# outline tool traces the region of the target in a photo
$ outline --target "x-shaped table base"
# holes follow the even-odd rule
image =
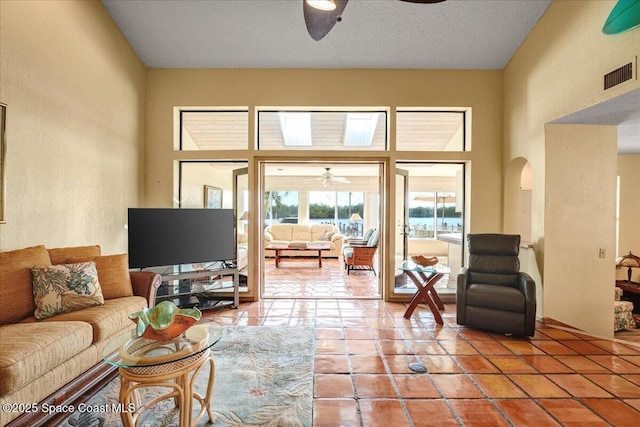
[[[410,271],[405,271],[416,285],[418,289],[411,301],[409,306],[404,314],[404,318],[409,319],[420,302],[424,301],[429,307],[434,316],[436,323],[442,325],[443,321],[442,317],[438,309],[444,310],[444,305],[437,292],[433,287],[444,274],[434,271],[428,275],[422,272]]]

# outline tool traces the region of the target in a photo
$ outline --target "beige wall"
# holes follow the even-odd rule
[[[0,225],[0,250],[8,250],[42,243],[50,247],[89,244],[101,244],[104,253],[126,252],[126,207],[138,205],[143,197],[143,164],[145,69],[125,40],[102,5],[96,1],[3,1],[0,6],[0,101],[8,105],[7,130],[7,195],[6,224]]]
[[[617,131],[615,126],[575,125],[546,125],[546,159],[547,173],[545,229],[544,316],[603,337],[613,337],[613,308],[615,277],[615,230]],[[599,250],[604,248],[606,255],[603,259],[599,257]]]
[[[619,155],[617,169],[620,180],[619,223],[619,232],[618,253],[620,256],[627,255],[630,251],[634,254],[640,256],[640,154],[627,154],[625,155]]]
[[[563,243],[571,245],[563,250],[553,245],[561,243],[556,239],[550,239],[550,231],[544,228],[552,221],[557,228],[571,227],[572,216],[545,218],[558,212],[550,203],[544,190],[568,184],[561,178],[565,168],[571,176],[585,159],[581,146],[562,151],[562,161],[549,164],[551,141],[545,140],[545,124],[561,117],[640,87],[638,80],[630,81],[604,92],[602,88],[602,75],[634,59],[639,52],[640,32],[636,30],[614,36],[606,36],[600,31],[615,1],[554,1],[507,66],[504,73],[504,136],[505,140],[504,161],[506,170],[513,161],[521,162],[524,158],[532,166],[532,240],[537,252],[545,287],[556,285],[557,289],[545,289],[545,317],[552,317],[558,314],[548,302],[546,297],[553,298],[556,303],[566,303],[574,299],[576,278],[573,271],[555,269],[547,272],[549,250],[554,254],[554,263],[572,265],[576,250],[590,255],[582,261],[582,269],[597,278],[609,275],[613,253],[607,252],[607,261],[601,262],[597,257],[598,244],[609,245],[616,237],[608,235],[605,243],[585,240]],[[611,210],[588,209],[582,213],[581,220],[585,234],[591,233],[591,224],[611,223]],[[609,183],[615,176],[616,156],[609,153],[595,165],[598,174]],[[583,310],[563,317],[565,322],[575,326],[584,324],[584,317],[600,318],[604,313],[594,313]],[[591,292],[597,292],[613,304],[613,283],[605,281],[592,285]],[[592,181],[579,179],[571,184],[579,194],[592,194],[584,189]],[[519,204],[505,206],[505,224],[514,224],[509,219]],[[570,199],[566,208],[571,209],[580,206],[577,200]],[[510,188],[510,182],[505,182],[505,188]]]

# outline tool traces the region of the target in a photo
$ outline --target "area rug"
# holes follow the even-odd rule
[[[213,426],[312,426],[313,371],[314,349],[315,342],[313,326],[276,327],[258,326],[232,326],[227,327],[211,327],[211,334],[218,334],[223,329],[222,338],[212,347],[215,363],[215,377],[212,407],[215,418]],[[174,406],[172,398],[159,403],[143,413],[139,426],[145,427],[158,426],[176,426],[178,422],[178,411]],[[79,427],[92,426],[113,427],[122,425],[119,414],[111,412],[85,412],[81,414],[76,412],[59,425]],[[118,402],[119,378],[116,378],[85,403],[94,408]],[[208,367],[199,374],[195,388],[201,395],[205,394],[209,371]],[[162,388],[148,388],[141,391],[141,399],[145,402],[162,393]],[[210,425],[206,415],[197,426]],[[194,402],[194,417],[200,408],[198,404]]]

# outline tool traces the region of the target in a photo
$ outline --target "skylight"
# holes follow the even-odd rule
[[[347,113],[346,118],[345,131],[343,145],[349,147],[367,147],[372,145],[373,139],[377,124],[379,113]]]
[[[307,112],[279,112],[280,127],[285,146],[312,146],[311,123],[311,114]]]

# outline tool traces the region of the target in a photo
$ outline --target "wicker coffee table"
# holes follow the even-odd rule
[[[214,419],[211,407],[211,397],[213,389],[215,373],[215,364],[210,349],[219,340],[220,336],[212,333],[205,326],[192,326],[183,335],[168,341],[158,341],[137,337],[135,330],[115,338],[105,350],[104,361],[118,367],[121,380],[119,400],[124,410],[121,414],[123,426],[132,427],[138,424],[142,413],[159,402],[172,398],[179,409],[179,427],[194,427],[206,412],[212,424]],[[210,369],[206,394],[202,396],[192,391],[197,376],[206,363],[209,363]],[[168,387],[168,392],[147,402],[141,402],[138,390],[145,387]],[[201,408],[197,416],[192,420],[192,412],[194,399],[200,404]]]

